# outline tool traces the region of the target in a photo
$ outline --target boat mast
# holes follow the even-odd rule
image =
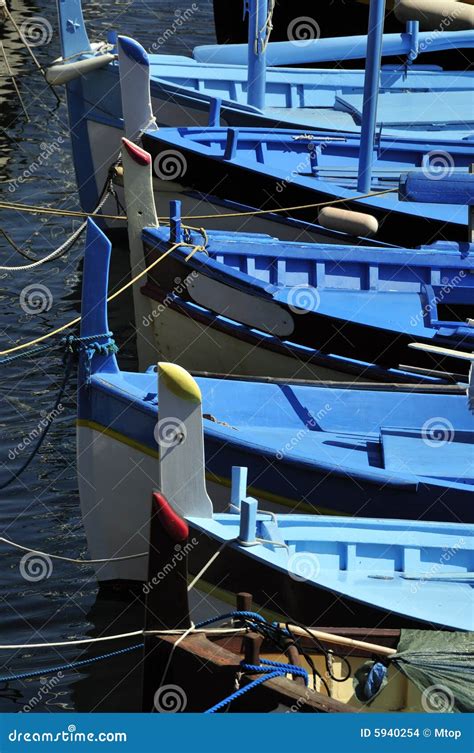
[[[262,110],[265,105],[266,75],[266,59],[268,12],[268,0],[250,0],[249,7],[248,65],[248,104]]]
[[[370,0],[369,22],[367,42],[367,51],[364,84],[363,103],[360,143],[358,180],[357,189],[362,193],[367,193],[371,187],[373,154],[377,116],[377,109],[382,50],[386,0]]]

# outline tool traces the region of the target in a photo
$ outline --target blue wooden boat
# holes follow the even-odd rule
[[[96,206],[109,169],[119,152],[122,108],[117,84],[118,70],[114,57],[114,49],[98,48],[84,55],[84,50],[89,50],[89,43],[82,19],[80,4],[77,0],[70,0],[60,4],[60,16],[64,62],[50,68],[50,79],[57,82],[82,73],[81,77],[68,82],[69,115],[77,180],[83,208],[90,212]],[[178,57],[160,56],[157,70],[155,57],[151,55],[152,106],[159,125],[209,124],[209,111],[212,123],[247,124],[274,128],[276,124],[297,125],[306,131],[317,124],[282,117],[279,112],[291,93],[286,82],[289,76],[301,76],[294,81],[293,92],[308,91],[308,97],[302,109],[305,113],[313,109],[309,88],[303,83],[314,72],[268,71],[269,86],[274,75],[276,92],[274,106],[278,111],[277,118],[260,115],[256,108],[235,100],[239,91],[244,89],[248,69],[240,65],[239,82],[231,78],[229,86],[234,93],[234,101],[222,100],[222,84],[226,81],[225,66],[209,67],[213,71],[200,75],[201,64]],[[396,139],[407,146],[408,153],[414,148],[417,156],[415,164],[419,166],[447,159],[449,165],[468,164],[461,156],[470,153],[471,114],[465,113],[464,123],[468,123],[467,131],[432,131],[428,133],[410,127],[410,137],[406,141],[407,115],[403,116]],[[358,132],[360,124],[363,81],[361,72],[350,74],[358,78],[349,81],[349,72],[335,72],[329,99],[345,85],[355,98],[351,105],[343,104],[344,113],[337,110],[333,125],[321,122],[334,135],[334,129],[349,130],[349,120]],[[474,84],[466,73],[461,91],[457,88],[462,77],[448,80],[450,74],[442,74],[448,76],[441,87],[460,100],[456,102],[457,118],[470,98],[470,89]],[[397,86],[401,95],[406,98],[406,74],[387,70],[386,84],[382,81],[379,113],[383,112],[384,91],[388,92],[388,102],[393,103]],[[428,79],[434,71],[421,71],[416,98],[419,113],[422,93],[432,89],[439,106],[439,98]],[[390,152],[395,137],[380,135],[380,122],[377,152]],[[74,36],[68,30],[68,21],[73,16],[77,19]],[[213,92],[207,83],[209,75],[220,93]],[[332,111],[327,98],[322,104],[322,112]],[[114,214],[113,202],[104,207],[104,213]],[[318,81],[314,90],[325,96],[325,91]],[[358,137],[355,133],[354,150],[358,154]],[[349,166],[349,182],[353,181],[353,168]],[[400,167],[398,154],[393,153],[394,162]],[[184,84],[193,81],[194,91]],[[394,110],[400,115],[402,107],[398,105]],[[383,160],[385,167],[390,168],[386,156]],[[431,125],[435,119],[432,112],[429,117]],[[443,112],[443,124],[449,117]],[[180,71],[185,78],[179,79]]]
[[[414,340],[450,348],[474,347],[474,329],[466,321],[474,309],[472,244],[439,242],[415,250],[329,244],[285,243],[266,235],[189,230],[182,226],[179,203],[172,204],[169,227],[158,225],[153,199],[150,155],[124,138],[122,154],[126,203],[129,207],[130,254],[132,269],[153,265],[162,257],[159,267],[152,267],[134,297],[140,366],[145,368],[159,356],[195,370],[258,376],[341,379],[346,375],[381,381],[408,381],[450,378],[446,372],[466,373],[465,363],[406,348]],[[450,190],[444,180],[444,192]]]
[[[385,241],[410,246],[420,245],[434,238],[461,241],[466,238],[467,207],[447,204],[404,203],[397,196],[400,175],[417,169],[423,174],[429,173],[430,167],[423,168],[423,151],[413,144],[380,151],[374,160],[374,170],[368,198],[357,190],[359,142],[350,138],[342,142],[289,130],[271,132],[261,129],[244,129],[172,128],[145,132],[141,138],[142,147],[152,155],[155,177],[162,177],[167,166],[171,163],[169,180],[173,181],[173,197],[182,201],[184,214],[191,224],[205,223],[211,227],[218,227],[215,215],[242,211],[250,214],[235,217],[233,229],[260,230],[260,212],[265,212],[266,223],[272,223],[276,237],[280,235],[282,221],[287,215],[308,224],[306,230],[309,239],[311,228],[318,224],[320,208],[337,201],[339,208],[366,213],[378,220],[377,238]],[[472,157],[458,155],[460,164],[459,171],[467,174],[467,163]],[[158,187],[157,200],[159,206],[165,195]]]
[[[289,29],[295,39],[299,38],[306,41],[312,38],[324,38],[338,36],[349,36],[366,33],[368,24],[368,3],[364,0],[323,0],[318,3],[317,14],[312,0],[279,0],[273,11],[271,40],[280,42],[289,41]],[[248,42],[248,14],[242,13],[242,0],[228,0],[225,4],[220,0],[214,0],[214,15],[216,36],[218,44],[240,44]],[[416,62],[440,65],[446,69],[464,68],[466,61],[461,50],[453,49],[427,55],[421,52]],[[404,23],[397,18],[394,12],[394,2],[387,0],[383,31],[387,33],[399,34],[404,28]],[[363,61],[344,60],[338,61],[341,67],[364,67]],[[387,60],[392,63],[400,63],[399,57]]]
[[[225,586],[235,593],[234,587],[253,577],[253,591],[257,602],[268,588],[274,594],[278,585],[277,607],[294,620],[314,625],[323,616],[334,624],[378,624],[385,619],[410,625],[413,620],[470,630],[474,615],[469,600],[473,567],[472,526],[419,521],[441,516],[472,521],[472,493],[474,472],[471,446],[474,418],[467,409],[465,395],[366,392],[206,379],[196,381],[178,365],[159,364],[159,389],[155,367],[144,374],[120,372],[110,342],[106,316],[106,289],[110,243],[91,222],[86,247],[79,374],[78,469],[82,513],[92,559],[118,558],[97,568],[99,580],[145,580],[147,563],[137,554],[142,551],[149,524],[149,493],[153,478],[174,507],[176,514],[185,516],[196,539],[189,557],[191,571],[212,579],[221,568],[228,574]],[[341,507],[343,512],[379,516],[381,509],[400,519],[409,512],[417,521],[329,519],[295,514],[275,517],[267,512],[257,514],[257,501],[247,499],[247,479],[231,467],[249,459],[249,479],[261,504],[275,501],[271,490],[283,489],[286,480],[293,486],[293,508],[300,509],[302,500],[317,512],[316,498]],[[239,514],[214,514],[209,492],[222,507],[222,496],[241,512]],[[444,438],[433,427],[433,411],[456,423],[444,426]],[[214,494],[221,484],[221,503]],[[204,478],[204,456],[210,484]],[[451,552],[447,562],[440,555]]]
[[[474,416],[468,406],[464,388],[449,389],[376,387],[364,390],[345,385],[326,387],[285,382],[202,377],[197,380],[203,396],[208,488],[216,507],[227,504],[232,465],[249,467],[249,489],[266,507],[312,512],[441,521],[473,523],[474,459],[472,448]],[[136,555],[149,522],[150,479],[156,478],[157,439],[161,442],[176,435],[176,423],[159,423],[156,367],[152,366],[144,373],[121,372],[110,346],[106,306],[110,244],[106,237],[90,222],[85,259],[81,334],[86,340],[81,349],[79,372],[78,471],[83,516],[92,557]],[[126,569],[136,579],[143,578],[143,562],[130,559]],[[119,562],[103,568],[111,579],[124,563]]]
[[[248,104],[247,72],[247,44],[240,48],[209,46],[195,49],[193,57],[154,54],[152,46],[150,61],[154,111],[161,126],[208,123],[212,100],[219,99],[222,104],[222,118],[230,124],[276,127],[286,124],[301,128],[319,128],[358,132],[361,124],[364,75],[360,70],[269,69],[264,107],[260,109]],[[464,70],[444,71],[437,66],[413,64],[419,50],[468,49],[474,47],[474,35],[468,31],[416,34],[410,28],[403,34],[384,35],[384,54],[397,54],[408,62],[382,69],[379,102],[378,128],[396,132],[397,137],[404,137],[407,126],[421,132],[420,137],[434,143],[438,139],[462,139],[473,135],[474,119],[468,97],[474,88],[474,77]],[[281,65],[282,58],[288,64],[324,61],[337,62],[342,59],[362,59],[366,57],[367,35],[318,40],[314,47],[297,40],[288,44],[283,58],[280,45],[274,54],[271,42],[267,54],[270,66]],[[58,5],[63,59],[66,65],[75,65],[76,78],[81,74],[81,65],[91,57],[97,57],[97,49],[91,46],[85,28],[80,0],[65,0]],[[102,71],[82,81],[83,97],[91,103],[99,102],[99,94],[106,94],[106,103],[101,103],[102,112],[120,118],[119,103],[112,90],[118,83],[118,66],[105,57]],[[73,68],[62,68],[60,60],[50,69],[49,78],[58,83],[72,75]],[[69,28],[72,16],[75,20],[74,34]]]

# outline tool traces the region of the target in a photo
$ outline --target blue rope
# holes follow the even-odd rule
[[[84,666],[102,660],[130,652],[143,647],[145,645],[142,643],[133,646],[111,652],[95,657],[83,660],[68,663],[61,665],[40,670],[33,671],[15,675],[0,677],[0,682],[6,682],[55,673],[64,670],[73,669],[77,667]]]
[[[93,341],[101,337],[108,337],[110,345],[117,349],[112,352],[117,352],[118,348],[112,338],[112,332],[108,332],[86,336],[76,336],[72,335],[61,338],[56,344],[51,344],[36,346],[26,349],[19,353],[0,359],[0,365],[6,365],[19,359],[31,357],[42,352],[58,350],[66,347],[67,352],[76,352],[75,344],[84,342]]]
[[[308,686],[308,674],[305,669],[294,665],[262,659],[260,665],[252,665],[241,662],[241,668],[246,671],[252,673],[262,673],[262,676],[256,679],[247,685],[239,689],[227,697],[204,712],[206,714],[216,713],[233,701],[239,698],[269,680],[284,676],[290,673],[295,676],[299,676],[304,677],[306,686]]]
[[[66,371],[53,407],[47,415],[46,419],[47,423],[44,429],[29,456],[16,472],[12,474],[9,479],[0,485],[0,490],[3,490],[20,477],[30,464],[38,453],[47,435],[51,425],[54,419],[54,415],[63,397],[68,383],[72,368],[72,359],[69,357],[66,367]]]

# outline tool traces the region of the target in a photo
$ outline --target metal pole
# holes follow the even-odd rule
[[[357,187],[359,192],[366,193],[371,189],[372,165],[375,133],[376,127],[378,94],[385,12],[386,0],[370,0],[369,23],[367,43],[367,52],[364,85],[363,105],[360,144],[358,183]]]
[[[250,0],[249,19],[248,54],[248,104],[263,110],[265,104],[266,72],[266,50],[264,50],[266,34],[266,24],[268,13],[268,0]]]

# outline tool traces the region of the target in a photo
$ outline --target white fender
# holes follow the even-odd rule
[[[325,207],[319,211],[318,221],[321,226],[327,229],[342,232],[354,236],[368,237],[374,235],[378,232],[378,222],[376,218],[371,215],[364,213],[346,210],[334,207]]]
[[[474,28],[474,9],[470,0],[459,2],[455,0],[396,0],[394,8],[395,15],[399,21],[404,22],[412,20],[420,21],[420,28],[429,31],[437,30],[456,31]]]
[[[128,139],[137,140],[144,130],[157,130],[157,126],[152,109],[150,91],[150,76],[148,55],[142,46],[134,40],[123,36],[118,36],[118,52],[122,106],[125,133]]]
[[[77,59],[67,63],[64,63],[62,58],[53,61],[52,65],[46,69],[45,76],[48,83],[54,86],[62,85],[80,77],[86,75],[107,65],[116,59],[116,55],[110,52],[104,51],[92,56]],[[102,48],[102,45],[95,45]]]
[[[206,489],[205,472],[204,439],[201,390],[193,377],[180,366],[168,363],[158,363],[158,411],[159,419],[155,433],[159,446],[160,482],[160,490],[178,513],[184,517],[193,516],[211,518],[213,513],[213,506]]]

